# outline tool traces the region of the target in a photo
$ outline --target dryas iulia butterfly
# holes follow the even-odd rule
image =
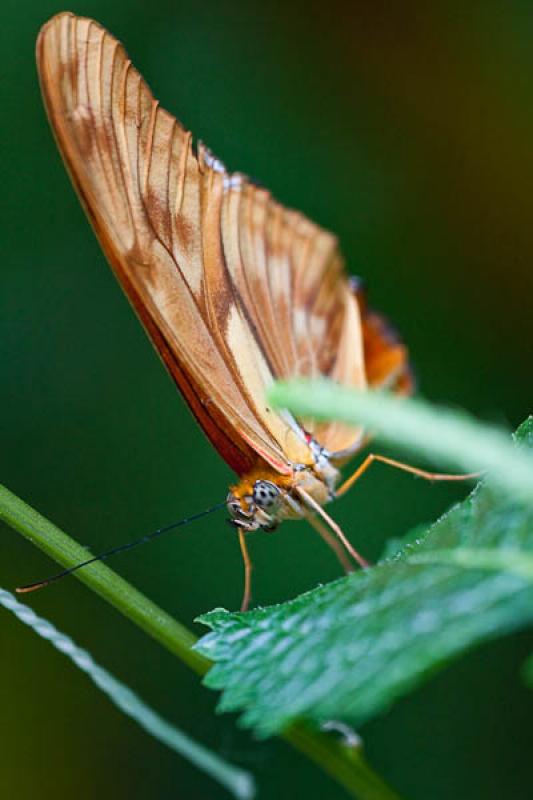
[[[268,407],[265,390],[276,379],[323,376],[358,389],[385,387],[405,395],[413,389],[406,350],[382,316],[368,309],[362,290],[347,277],[335,237],[296,212],[283,207],[267,192],[239,173],[232,173],[202,144],[194,145],[191,134],[159,104],[117,40],[94,21],[63,12],[44,25],[37,43],[37,64],[47,113],[60,150],[75,187],[112,268],[166,366],[208,438],[239,478],[226,500],[231,520],[238,531],[246,569],[244,607],[248,604],[250,569],[244,534],[257,529],[270,530],[286,518],[309,518],[347,567],[349,563],[338,539],[358,562],[363,562],[322,506],[338,495],[339,468],[367,442],[365,431],[334,422],[317,424]],[[370,455],[355,476],[376,457]]]

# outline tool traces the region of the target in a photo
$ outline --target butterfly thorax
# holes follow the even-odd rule
[[[286,519],[301,519],[309,513],[302,502],[299,490],[302,490],[320,505],[324,505],[334,497],[334,489],[339,477],[339,472],[332,464],[326,451],[321,448],[312,465],[293,464],[291,475],[281,475],[269,467],[263,466],[242,477],[239,483],[231,487],[227,500],[227,505],[230,516],[230,525],[248,531],[261,529],[268,532],[275,530],[280,522]]]

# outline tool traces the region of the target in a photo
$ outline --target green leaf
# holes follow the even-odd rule
[[[388,707],[393,701],[427,679],[435,669],[477,644],[533,623],[533,512],[529,504],[508,500],[487,485],[479,485],[467,499],[388,558],[367,571],[355,573],[307,593],[290,602],[242,614],[218,609],[199,619],[213,630],[195,646],[217,664],[207,674],[206,685],[224,691],[218,708],[222,711],[244,711],[241,721],[261,736],[271,735],[298,717],[314,725],[333,718],[356,726]],[[516,437],[519,443],[533,445],[533,419],[522,425]]]

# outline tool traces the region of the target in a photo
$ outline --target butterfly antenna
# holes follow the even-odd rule
[[[28,593],[45,587],[95,562],[106,560],[112,556],[131,549],[139,545],[149,542],[158,537],[172,530],[198,520],[214,512],[221,510],[227,505],[225,501],[199,513],[162,527],[133,541],[112,548],[88,559],[70,568],[64,570],[44,580],[36,582],[16,588],[16,593]]]

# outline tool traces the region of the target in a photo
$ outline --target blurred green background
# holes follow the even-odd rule
[[[339,234],[349,269],[367,279],[372,303],[393,318],[410,346],[422,393],[432,399],[462,406],[492,421],[515,426],[531,411],[533,335],[533,5],[525,0],[411,3],[265,3],[91,0],[71,3],[70,10],[96,18],[119,37],[161,101],[233,168],[247,172],[272,189],[279,199]],[[41,23],[64,7],[48,0],[4,0],[1,31],[1,99],[2,277],[0,299],[1,480],[81,542],[97,549],[127,540],[223,499],[232,475],[196,427],[111,275],[71,188],[51,136],[40,99],[34,64],[34,41]],[[91,798],[224,798],[226,793],[122,717],[64,658],[0,610],[0,797]],[[531,798],[531,699],[517,673],[533,642],[525,633],[479,649],[361,730],[370,760],[398,790],[414,800]],[[254,744],[230,716],[214,717],[215,695],[202,688],[194,676],[72,578],[28,600],[38,613],[48,617],[183,729],[256,773],[263,799],[341,797],[341,790],[278,740]],[[241,562],[235,537],[219,515],[115,561],[113,567],[189,626],[196,615],[215,606],[237,607],[241,592]],[[334,511],[363,554],[376,558],[387,539],[440,514],[465,489],[424,484],[377,466]],[[336,561],[304,524],[287,524],[276,534],[251,541],[256,566],[255,601],[262,604],[279,601],[338,575]],[[9,589],[54,571],[54,565],[14,532],[2,528],[0,584]]]

